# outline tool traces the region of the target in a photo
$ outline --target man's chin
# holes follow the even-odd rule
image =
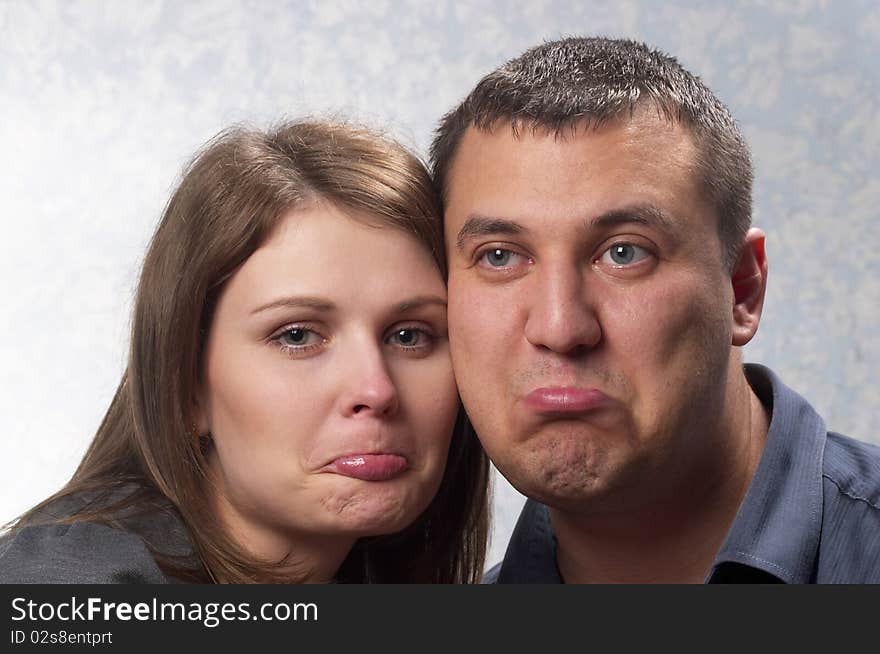
[[[575,470],[571,467],[541,465],[540,460],[532,460],[528,467],[504,465],[495,465],[517,491],[528,497],[553,508],[566,511],[581,511],[609,492],[606,478],[599,470],[591,469],[581,464]]]
[[[542,487],[522,493],[551,508],[562,512],[574,514],[591,513],[593,507],[599,504],[607,493],[596,487],[586,487],[582,486],[578,488],[569,487],[559,488],[550,488]]]
[[[547,438],[548,433],[505,452],[503,456],[493,459],[497,468],[518,492],[549,506],[564,511],[589,512],[596,506],[611,499],[614,505],[618,494],[628,495],[644,469],[639,457],[625,445],[625,439],[616,434],[604,434],[594,438]]]

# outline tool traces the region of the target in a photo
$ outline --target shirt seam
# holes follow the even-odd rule
[[[786,568],[770,561],[761,558],[740,550],[733,550],[733,553],[766,565],[779,571],[789,578],[793,578],[792,573]]]
[[[876,510],[880,510],[880,506],[869,499],[855,494],[845,489],[834,479],[827,474],[823,474],[823,477],[835,485],[840,493],[854,500],[861,501],[867,504],[872,508]]]

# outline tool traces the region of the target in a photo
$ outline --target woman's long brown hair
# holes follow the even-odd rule
[[[414,236],[432,255],[445,279],[446,267],[440,220],[441,204],[422,163],[402,146],[371,131],[341,124],[313,121],[286,124],[269,132],[235,129],[220,134],[194,158],[168,204],[146,254],[135,300],[128,365],[105,417],[73,477],[63,489],[21,517],[15,529],[37,521],[59,500],[87,497],[92,501],[55,521],[89,520],[118,525],[120,515],[160,510],[170,502],[184,522],[197,555],[194,564],[175,559],[155,543],[149,543],[159,565],[172,576],[198,581],[251,582],[297,582],[303,577],[290,574],[290,562],[257,561],[227,535],[211,510],[204,442],[193,433],[193,409],[202,361],[202,352],[216,301],[226,281],[269,235],[280,217],[291,209],[320,200],[356,213],[363,213]],[[418,521],[398,534],[359,540],[339,570],[338,580],[348,582],[396,582],[463,583],[478,581],[482,572],[488,523],[488,462],[464,414],[460,410],[440,491]]]

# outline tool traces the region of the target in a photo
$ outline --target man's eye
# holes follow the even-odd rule
[[[616,266],[624,266],[633,264],[648,258],[652,254],[647,250],[639,246],[628,243],[616,243],[606,250],[599,260],[604,263],[609,263]]]
[[[492,249],[494,250],[487,251],[484,256],[485,260],[492,266],[497,267],[506,266],[511,258],[512,252],[502,249]]]
[[[492,248],[482,252],[479,257],[479,262],[491,268],[503,268],[517,263],[524,256],[503,248]]]

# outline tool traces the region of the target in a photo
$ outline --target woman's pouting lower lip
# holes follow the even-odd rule
[[[360,453],[356,454],[349,454],[339,457],[326,466],[325,471],[366,481],[383,481],[391,479],[403,473],[408,467],[408,460],[403,456],[398,454],[384,453]]]

